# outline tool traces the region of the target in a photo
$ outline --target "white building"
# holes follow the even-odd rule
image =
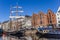
[[[57,23],[57,27],[60,27],[60,7],[59,7],[56,14]]]
[[[2,24],[2,28],[4,31],[8,31],[10,29],[9,26],[9,21],[4,21]]]
[[[26,15],[25,18],[25,25],[24,23],[23,27],[30,28],[32,27],[31,22],[31,16]]]

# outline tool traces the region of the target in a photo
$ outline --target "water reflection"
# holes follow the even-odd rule
[[[14,36],[10,36],[4,35],[1,37],[0,36],[0,40],[29,40],[33,40],[31,36],[28,36],[26,37],[27,36],[19,38]],[[56,39],[50,38],[40,38],[37,40],[60,40],[60,39]],[[35,38],[34,40],[36,40]],[[25,38],[26,39],[24,39],[24,38]]]
[[[4,40],[21,40],[17,37],[13,36],[9,36],[3,35],[2,38]]]

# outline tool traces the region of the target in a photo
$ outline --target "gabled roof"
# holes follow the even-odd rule
[[[49,8],[47,14],[50,14],[48,13],[53,14],[55,15],[53,11],[50,9]]]

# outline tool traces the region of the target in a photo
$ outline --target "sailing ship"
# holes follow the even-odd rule
[[[7,34],[13,35],[17,35],[18,33],[18,36],[22,35],[23,33],[24,32],[20,30],[22,29],[23,31],[22,26],[23,25],[26,23],[22,21],[26,20],[25,19],[25,16],[20,15],[25,11],[23,11],[21,6],[20,5],[19,7],[17,2],[17,6],[11,6],[10,10],[10,14],[9,19],[10,17],[9,23],[10,21],[9,26],[10,28],[7,32],[6,30]]]

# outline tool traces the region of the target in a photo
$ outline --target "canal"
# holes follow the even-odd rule
[[[21,37],[11,36],[10,34],[8,37],[7,35],[2,35],[2,36],[0,36],[0,40],[33,40],[31,36],[28,36],[27,37],[25,36],[25,37],[22,37],[20,38]],[[60,39],[55,39],[55,38],[39,38],[39,39],[37,39],[37,40],[60,40]],[[36,40],[36,39],[35,39]]]

